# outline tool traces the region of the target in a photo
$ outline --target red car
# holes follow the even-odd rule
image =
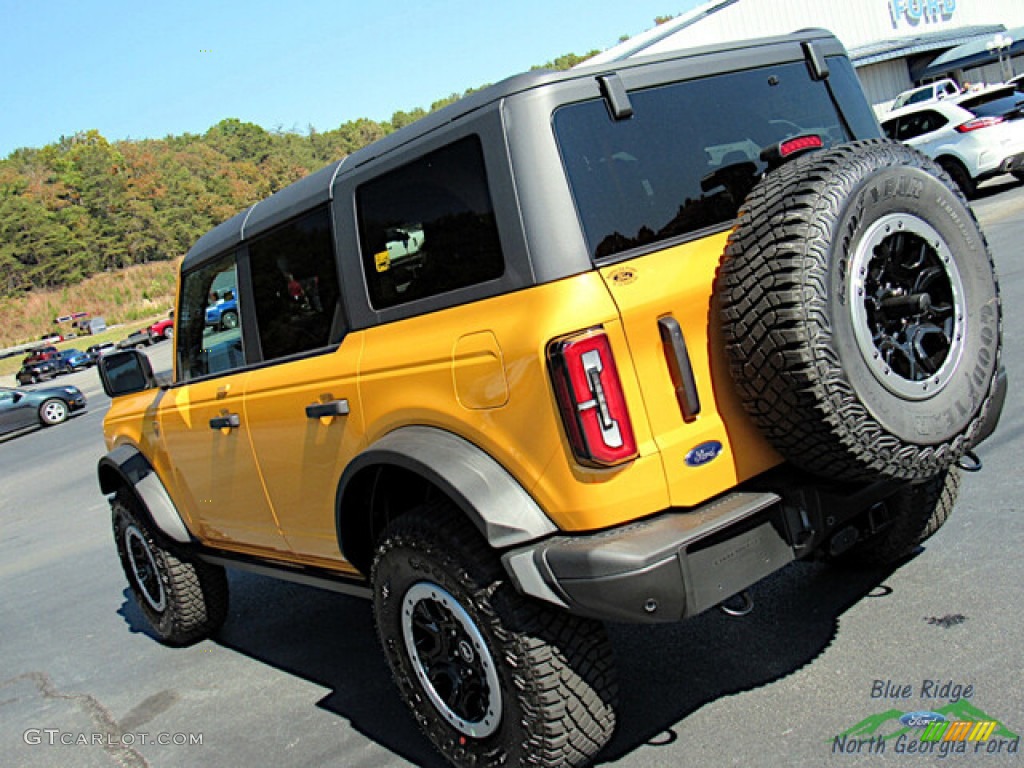
[[[32,363],[55,360],[59,356],[59,352],[55,346],[44,346],[33,349],[31,353],[23,359],[23,366]]]
[[[153,324],[148,328],[151,338],[155,341],[165,339],[169,339],[173,337],[174,329],[174,311],[171,310],[168,317]]]

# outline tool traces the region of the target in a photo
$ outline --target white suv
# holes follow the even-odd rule
[[[888,137],[906,143],[933,158],[950,174],[968,197],[972,196],[979,182],[1001,174],[1010,173],[1024,181],[1024,94],[1010,86],[997,86],[978,93],[966,94],[941,101],[907,107],[894,111],[881,125]]]

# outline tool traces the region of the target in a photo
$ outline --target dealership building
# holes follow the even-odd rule
[[[713,0],[612,48],[587,63],[594,63],[714,44],[725,41],[788,33],[807,28],[824,28],[835,34],[847,49],[871,103],[883,110],[902,90],[943,77],[952,77],[962,84],[995,83],[1024,72],[1024,0],[845,0]]]

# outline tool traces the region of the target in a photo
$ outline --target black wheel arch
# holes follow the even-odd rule
[[[99,460],[97,468],[98,479],[101,492],[107,496],[125,492],[133,502],[136,513],[144,518],[144,522],[150,526],[153,536],[161,546],[173,550],[188,550],[196,542],[185,524],[164,485],[145,455],[136,446],[124,444],[116,447]]]
[[[378,537],[392,519],[439,496],[448,498],[476,527],[494,549],[503,549],[528,542],[555,532],[557,528],[523,487],[492,457],[473,443],[450,432],[433,427],[408,426],[386,434],[349,463],[340,480],[336,496],[336,528],[339,546],[346,559],[365,574],[369,574]]]

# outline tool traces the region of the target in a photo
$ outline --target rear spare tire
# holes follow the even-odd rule
[[[727,249],[720,276],[723,331],[734,380],[748,413],[780,453],[795,465],[823,476],[842,480],[927,479],[950,467],[970,448],[992,403],[1001,345],[1001,312],[997,282],[985,238],[959,190],[934,162],[914,150],[892,142],[876,140],[849,144],[798,158],[766,176],[746,199]]]

